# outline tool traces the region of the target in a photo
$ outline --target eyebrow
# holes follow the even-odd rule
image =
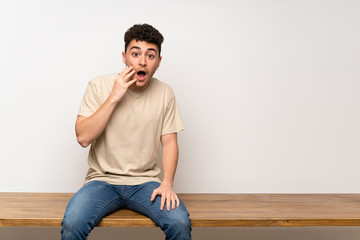
[[[135,49],[141,50],[141,48],[137,46],[134,46],[130,48],[130,50]],[[145,49],[148,51],[155,51],[153,52],[157,53],[156,49],[152,48]]]

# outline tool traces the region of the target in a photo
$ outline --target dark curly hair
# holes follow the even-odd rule
[[[134,39],[137,41],[144,41],[150,43],[156,44],[159,50],[159,55],[160,57],[161,49],[161,43],[162,45],[164,39],[161,33],[156,29],[152,26],[148,24],[136,24],[127,30],[124,36],[125,46],[125,53],[130,42]]]

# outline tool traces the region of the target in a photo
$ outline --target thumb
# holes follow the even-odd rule
[[[151,196],[151,200],[149,201],[154,201],[155,197],[159,194],[158,189],[155,189],[152,194]]]

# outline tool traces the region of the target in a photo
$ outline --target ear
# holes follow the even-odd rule
[[[126,56],[125,52],[122,52],[122,56],[123,62],[126,66],[126,57],[124,56]]]
[[[160,67],[161,59],[162,61],[162,56],[160,56],[159,59],[157,67],[158,69]]]

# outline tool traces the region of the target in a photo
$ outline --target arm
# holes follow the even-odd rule
[[[174,178],[176,170],[178,159],[178,154],[177,133],[169,134],[161,136],[162,150],[162,160],[163,176],[163,180],[159,188],[155,189],[151,197],[151,201],[154,201],[157,195],[161,195],[161,202],[160,209],[163,210],[166,201],[167,211],[170,211],[170,207],[175,210],[175,206],[179,207],[180,203],[179,199],[177,195],[173,189]]]
[[[127,66],[115,79],[112,91],[109,96],[106,100],[94,114],[88,117],[78,116],[75,126],[76,135],[79,143],[82,147],[86,147],[99,137],[106,127],[109,120],[115,108],[118,103],[122,99],[128,88],[132,84],[137,80],[135,79],[129,79],[135,72],[132,67]]]

